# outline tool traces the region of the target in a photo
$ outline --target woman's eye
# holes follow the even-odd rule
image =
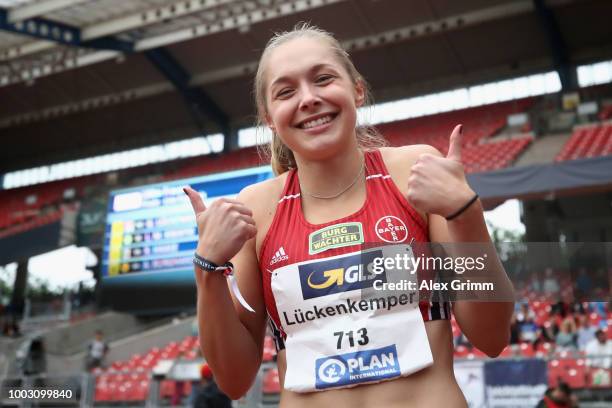
[[[280,98],[289,96],[291,93],[292,92],[291,89],[283,89],[277,93],[277,97],[281,97]]]
[[[320,76],[316,78],[316,82],[318,83],[322,83],[329,82],[332,78],[333,80],[333,76],[331,75],[325,74],[327,75],[320,75]]]

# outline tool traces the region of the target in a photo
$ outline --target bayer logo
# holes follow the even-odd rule
[[[318,375],[321,381],[328,383],[335,383],[339,381],[343,376],[346,371],[346,367],[343,361],[333,358],[326,361],[319,367],[318,371]]]
[[[403,220],[397,217],[388,215],[380,218],[375,225],[375,231],[377,235],[382,241],[392,243],[404,242],[408,236],[408,230]]]

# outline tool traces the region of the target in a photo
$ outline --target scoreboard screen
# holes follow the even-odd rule
[[[274,177],[270,166],[261,167],[135,187],[112,191],[109,198],[101,269],[102,277],[102,303],[119,310],[159,313],[170,312],[195,306],[194,297],[185,298],[186,291],[195,293],[192,258],[197,244],[198,236],[194,213],[188,198],[181,189],[188,184],[201,195],[207,205],[219,197],[235,197],[243,187]]]

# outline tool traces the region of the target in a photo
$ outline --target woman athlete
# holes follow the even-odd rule
[[[338,43],[328,32],[304,25],[272,38],[262,55],[255,82],[257,108],[262,122],[272,130],[272,165],[277,177],[244,188],[235,199],[217,199],[207,209],[198,193],[189,187],[184,188],[196,214],[199,236],[196,257],[212,266],[233,262],[238,289],[255,312],[249,311],[228,287],[224,274],[196,267],[198,321],[203,352],[221,389],[235,400],[248,392],[261,364],[266,321],[270,321],[277,343],[282,407],[384,407],[467,406],[453,373],[453,346],[448,303],[413,302],[406,295],[379,293],[372,289],[371,276],[359,263],[376,252],[359,253],[362,243],[461,242],[490,243],[481,205],[466,180],[461,163],[462,125],[456,126],[450,136],[450,147],[446,157],[428,145],[372,148],[372,133],[356,127],[357,109],[366,102],[366,84]],[[453,312],[461,329],[472,344],[493,358],[507,345],[513,302],[457,302],[453,303]],[[501,290],[512,291],[512,286],[496,257],[487,271]]]

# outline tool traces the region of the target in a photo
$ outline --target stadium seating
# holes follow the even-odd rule
[[[568,160],[581,159],[608,155],[612,154],[612,123],[598,124],[576,127],[570,138],[563,147],[556,157],[554,161],[559,162]]]
[[[168,180],[198,176],[202,175],[251,167],[262,165],[260,157],[256,147],[250,147],[242,149],[223,155],[213,155],[200,158],[183,160],[177,169],[167,174],[165,179]]]
[[[199,347],[199,339],[195,336],[187,336],[179,342],[170,342],[162,348],[153,347],[142,354],[138,353],[125,360],[113,361],[107,369],[96,368],[91,372],[96,378],[94,399],[95,403],[112,402],[126,402],[143,401],[147,398],[151,372],[160,360],[181,358],[188,360],[196,359]],[[264,388],[273,393],[280,391],[278,380],[278,372],[275,368],[268,371],[264,380]],[[160,399],[170,399],[177,391],[177,382],[172,380],[163,380],[160,384]],[[266,335],[264,342],[264,362],[271,362],[276,357],[276,352],[273,339]],[[184,398],[191,393],[191,385],[188,381],[184,383],[179,390]]]
[[[446,155],[448,148],[448,140],[450,133],[455,126],[460,123],[464,126],[463,146],[469,146],[477,144],[494,135],[506,125],[509,114],[527,111],[534,103],[533,97],[521,100],[488,105],[429,116],[383,124],[377,126],[383,135],[395,146],[413,144],[430,144]]]
[[[199,346],[199,342],[196,336],[188,336],[179,342],[170,342],[162,349],[155,347],[142,354],[134,354],[127,360],[115,361],[106,369],[96,369],[92,372],[96,377],[94,401],[100,403],[107,401],[124,402],[144,401],[147,397],[150,384],[150,372],[160,360],[167,359],[183,358],[188,360],[195,359]],[[169,398],[175,393],[176,381],[164,380],[160,386],[160,397]],[[186,383],[182,390],[183,396],[187,396],[191,391],[191,385]]]
[[[554,342],[548,342],[540,339],[537,343],[523,342],[507,346],[501,353],[499,358],[541,358],[547,360],[549,385],[554,386],[561,380],[574,389],[604,387],[601,377],[612,376],[612,369],[607,370],[608,374],[602,373],[602,369],[590,367],[588,363],[588,358],[583,350],[559,349]],[[567,314],[562,317],[554,310],[552,301],[533,300],[528,302],[529,308],[535,316],[535,322],[540,327],[545,327],[553,324],[560,325],[564,319],[576,319],[579,315],[570,308],[567,309]],[[595,311],[587,301],[581,307],[586,312],[587,324],[595,328],[600,328],[607,333],[608,338],[612,339],[612,310],[607,309]],[[464,359],[489,358],[472,346],[463,343],[454,347],[454,359]],[[542,296],[525,289],[517,290],[520,297],[524,299],[541,299]],[[461,336],[461,332],[453,316],[451,323],[454,338],[457,339]],[[561,281],[561,292],[570,282]]]
[[[533,138],[529,136],[495,142],[471,145],[463,148],[462,153],[462,159],[466,173],[470,173],[490,171],[504,168],[511,164],[518,156],[532,142]]]
[[[160,360],[181,358],[186,359],[196,359],[199,342],[196,336],[188,336],[178,342],[171,342],[161,348],[156,347],[133,355],[127,360],[115,361],[106,369],[95,369],[92,373],[96,376],[95,389],[95,404],[111,403],[118,404],[141,402],[147,398],[149,392],[151,371]],[[535,344],[525,342],[508,346],[501,353],[500,358],[543,358],[548,360],[549,385],[553,385],[560,381],[567,382],[572,388],[586,388],[599,386],[593,380],[593,371],[588,366],[583,352],[577,351],[557,350],[555,344],[550,342],[539,342]],[[277,398],[281,388],[278,370],[274,364],[276,353],[273,340],[269,335],[264,338],[263,357],[265,369],[263,380],[263,390],[264,396]],[[188,381],[178,385],[174,380],[163,380],[160,385],[159,395],[162,400],[168,400],[178,393],[184,397],[188,396],[191,391],[191,385]],[[612,331],[607,329],[612,323],[612,311],[597,312],[589,310],[589,303],[584,303],[589,324],[598,327],[606,327],[609,336]],[[455,347],[454,353],[455,359],[489,359],[484,353],[473,346],[460,344]],[[528,303],[537,319],[549,323],[542,316],[548,318],[554,310],[552,302],[537,300]],[[454,338],[461,334],[460,329],[453,316],[451,323]],[[521,291],[527,298],[533,293]],[[561,323],[561,318],[556,315],[556,324]]]
[[[263,356],[263,360],[264,362],[268,362],[273,361],[276,355],[276,350],[275,346],[274,341],[270,336],[266,336],[264,340]]]
[[[21,218],[19,222],[14,221],[18,218],[9,221],[8,225],[4,224],[9,227],[0,231],[0,238],[10,235],[23,232],[32,229],[59,221],[62,218],[63,212],[61,208],[60,209],[46,213],[43,215],[36,218],[32,218],[27,220],[21,220]]]
[[[6,235],[22,232],[57,220],[57,216],[61,217],[61,214],[57,214],[59,204],[69,201],[83,197],[83,192],[86,186],[93,182],[93,178],[82,177],[74,179],[65,180],[21,188],[0,191],[0,231],[17,225],[22,228],[10,231]]]
[[[612,104],[608,104],[610,105],[605,105],[602,107],[598,116],[601,121],[607,120],[611,118],[612,118]]]
[[[262,389],[264,394],[279,394],[281,390],[278,368],[274,367],[269,369],[265,372],[263,381],[263,385]]]
[[[458,123],[464,123],[464,163],[467,172],[490,171],[508,166],[529,143],[529,138],[515,139],[492,143],[483,143],[506,125],[507,116],[513,113],[527,111],[533,104],[534,98],[527,98],[522,100],[500,103],[379,125],[380,132],[395,146],[420,143],[430,144],[446,154],[448,147],[448,137],[453,127]],[[75,198],[82,198],[85,186],[97,184],[98,176],[86,176],[73,179],[51,182],[23,188],[0,191],[0,230],[6,235],[22,232],[39,225],[48,219],[34,222],[42,214],[54,210],[63,201],[66,190],[74,189]],[[222,155],[215,154],[194,159],[193,158],[177,161],[164,172],[164,179],[169,180],[263,165],[256,147],[250,147]],[[19,225],[18,229],[7,229]]]

